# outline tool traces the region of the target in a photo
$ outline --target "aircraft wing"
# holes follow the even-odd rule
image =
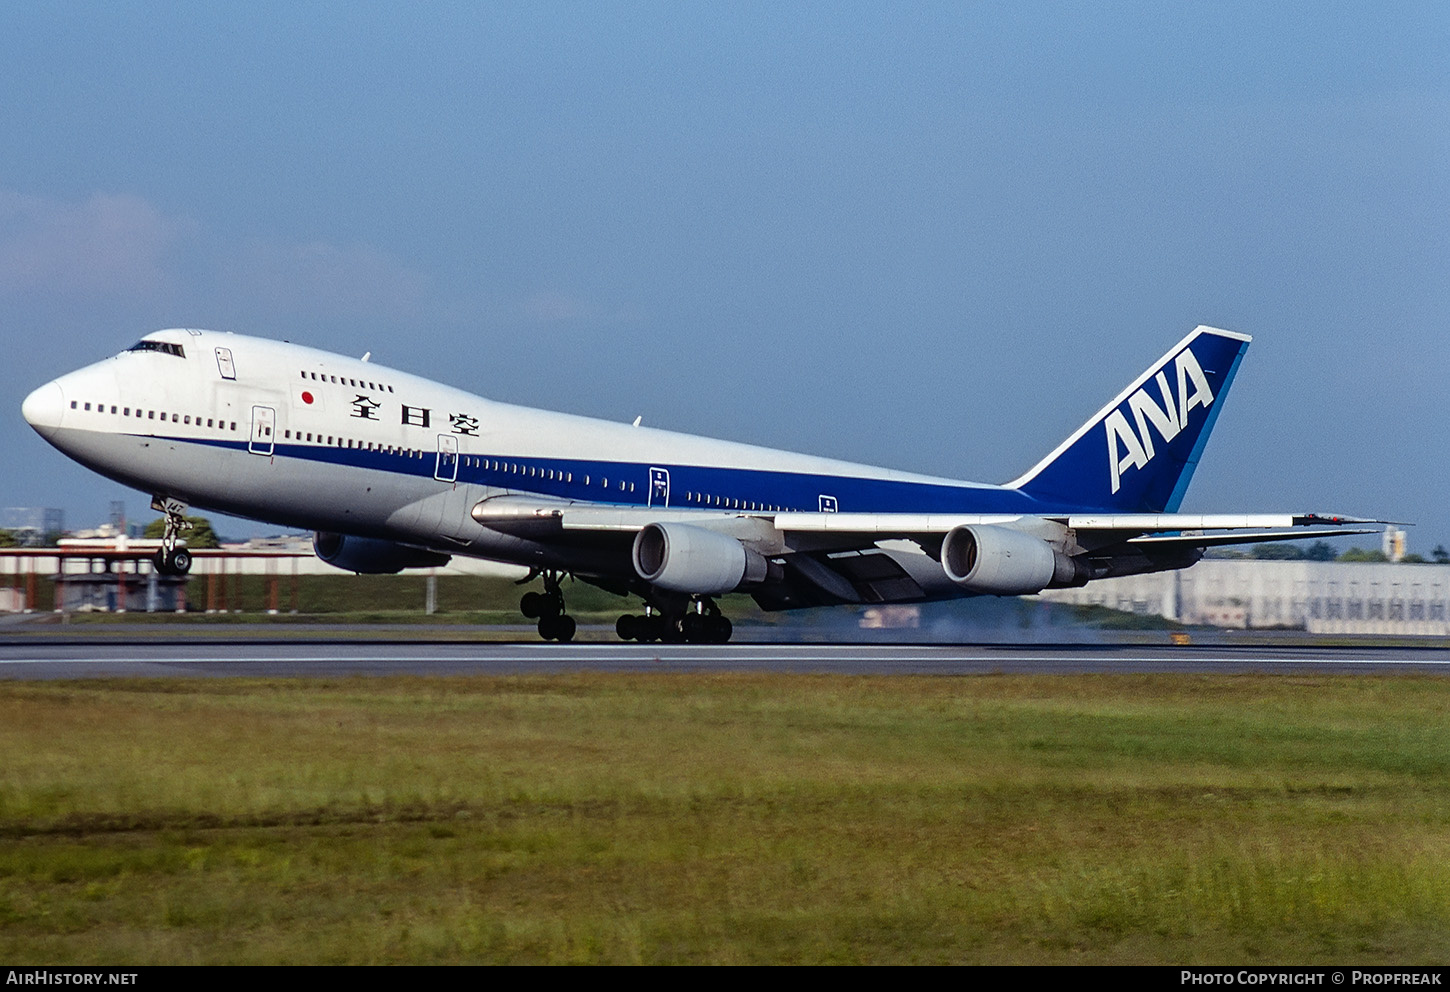
[[[1045,525],[1071,531],[1100,546],[1105,538],[1111,543],[1201,546],[1371,533],[1380,520],[1322,513],[1249,514],[1054,514],[1039,516],[1012,514],[837,513],[742,511],[614,506],[507,496],[479,502],[471,514],[482,525],[507,532],[633,534],[653,523],[682,523],[725,531],[738,529],[742,520],[766,525],[788,542],[790,535],[812,535],[814,546],[839,544],[843,550],[887,540],[946,534],[960,526],[992,526],[1037,531]]]
[[[613,548],[623,554],[643,531],[712,532],[718,549],[737,543],[752,555],[782,564],[788,575],[850,603],[849,586],[839,578],[864,569],[896,573],[885,557],[914,576],[920,589],[930,589],[935,576],[975,592],[1016,595],[1052,584],[1079,584],[1087,580],[1189,566],[1212,546],[1370,534],[1377,521],[1327,513],[1100,513],[1028,516],[993,513],[780,513],[597,505],[505,495],[479,503],[472,514],[486,528],[563,547]],[[988,577],[973,565],[979,560],[997,561],[1003,574]],[[1023,561],[1038,561],[1022,574]],[[886,555],[864,562],[859,555]]]

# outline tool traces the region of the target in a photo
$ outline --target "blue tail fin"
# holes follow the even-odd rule
[[[1007,485],[1040,501],[1067,509],[1098,509],[1122,512],[1173,512],[1178,509],[1228,389],[1251,340],[1248,336],[1200,325],[1029,472]]]

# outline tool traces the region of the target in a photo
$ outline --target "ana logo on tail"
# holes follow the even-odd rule
[[[1208,408],[1214,400],[1207,378],[1191,349],[1185,349],[1174,358],[1176,374],[1176,401],[1165,370],[1160,370],[1155,377],[1162,406],[1149,396],[1146,386],[1137,390],[1126,402],[1134,420],[1131,425],[1121,406],[1108,415],[1105,421],[1108,457],[1112,494],[1119,492],[1121,476],[1128,470],[1144,468],[1156,454],[1150,423],[1165,443],[1172,441],[1187,425],[1190,411],[1197,406]]]

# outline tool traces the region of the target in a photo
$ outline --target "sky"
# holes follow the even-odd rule
[[[1450,346],[1450,7],[1442,3],[485,3],[86,3],[6,5],[0,17],[0,506],[63,506],[71,528],[101,522],[119,498],[133,520],[150,519],[146,497],[85,471],[48,446],[19,416],[22,397],[47,379],[121,350],[152,329],[186,325],[289,339],[438,379],[495,399],[989,483],[1020,475],[1200,322],[1255,336],[1182,508],[1190,512],[1330,511],[1411,522],[1410,551],[1450,544]],[[225,521],[223,534],[271,533],[266,525]]]

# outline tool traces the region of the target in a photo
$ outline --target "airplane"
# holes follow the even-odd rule
[[[458,554],[523,566],[544,588],[524,594],[519,607],[545,640],[570,641],[577,628],[565,605],[563,580],[570,577],[643,602],[642,614],[622,613],[615,628],[621,640],[725,643],[733,628],[716,601],[726,593],[747,592],[764,610],[1025,595],[1110,577],[1189,567],[1212,546],[1365,533],[1377,520],[1319,513],[1185,514],[1177,511],[1251,338],[1245,334],[1199,325],[1026,473],[1002,486],[959,481],[506,404],[377,364],[280,341],[207,330],[171,329],[148,334],[124,352],[39,386],[23,401],[22,415],[46,441],[87,468],[150,495],[167,524],[154,567],[164,574],[186,574],[192,561],[182,539],[187,508],[196,507],[313,532],[317,557],[341,569],[370,574],[440,566]]]

